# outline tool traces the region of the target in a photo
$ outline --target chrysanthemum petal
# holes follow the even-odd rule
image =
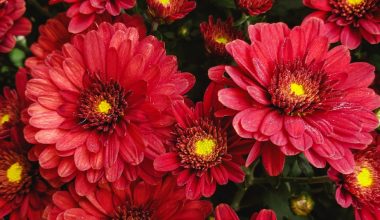
[[[154,164],[154,168],[159,171],[171,171],[176,169],[180,166],[180,162],[178,157],[176,153],[168,153],[164,154],[155,159]]]

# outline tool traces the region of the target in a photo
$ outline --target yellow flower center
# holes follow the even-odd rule
[[[170,0],[158,0],[159,2],[160,4],[161,2],[161,5],[165,6],[165,7],[169,5],[170,5]]]
[[[365,2],[365,0],[347,0],[347,3],[350,5],[354,6],[359,5]]]
[[[2,116],[0,120],[0,125],[4,125],[3,124],[10,121],[10,118],[9,114],[6,114]]]
[[[109,112],[112,107],[106,100],[101,101],[98,105],[98,112],[105,114],[108,114]]]
[[[297,96],[301,96],[305,94],[304,87],[302,85],[295,83],[291,83],[290,87],[291,93]]]
[[[195,154],[198,156],[202,156],[204,157],[212,155],[213,152],[216,146],[216,142],[212,139],[207,138],[203,139],[202,139],[195,142]]]
[[[358,184],[362,187],[368,187],[372,185],[373,183],[373,178],[371,172],[368,168],[362,168],[358,174],[357,175],[357,180]]]
[[[23,167],[20,165],[21,164],[17,162],[13,164],[7,169],[7,177],[9,182],[15,182],[19,183],[22,178]]]
[[[217,37],[215,38],[215,42],[219,43],[220,44],[227,44],[229,42],[227,38],[222,36],[223,37]]]

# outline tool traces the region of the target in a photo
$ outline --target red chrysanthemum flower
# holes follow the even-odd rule
[[[50,0],[48,4],[55,4],[61,2],[65,2],[71,4],[70,8],[67,10],[66,14],[70,19],[68,28],[69,32],[74,33],[79,33],[85,30],[89,27],[95,22],[97,15],[101,14],[106,13],[110,14],[112,16],[116,16],[120,14],[122,9],[129,9],[135,6],[137,0]]]
[[[221,105],[217,101],[216,95],[217,89],[214,84],[211,84],[205,94],[204,101],[196,104],[194,108],[189,108],[186,104],[179,102],[174,105],[173,109],[177,122],[175,130],[174,145],[169,152],[161,155],[155,159],[154,164],[155,169],[159,171],[171,171],[173,175],[177,175],[177,184],[180,186],[186,185],[186,197],[189,199],[197,199],[202,196],[209,197],[213,195],[217,184],[222,185],[227,184],[228,180],[235,182],[242,182],[245,175],[240,166],[244,163],[241,155],[248,152],[252,142],[240,139],[232,129],[231,120],[221,120],[214,117],[214,111],[220,109]]]
[[[155,20],[160,23],[170,23],[176,20],[181,19],[184,17],[193,10],[194,10],[196,6],[196,2],[195,1],[183,0],[147,0],[146,2],[148,6],[147,12],[152,19]]]
[[[25,143],[24,138],[18,134],[22,133],[24,125],[21,120],[21,114],[23,110],[27,107],[27,102],[25,97],[25,93],[27,78],[27,73],[25,69],[21,69],[16,73],[15,80],[16,89],[14,91],[8,87],[4,87],[3,92],[3,96],[0,96],[0,140],[11,140],[19,145]]]
[[[253,16],[265,13],[266,12],[272,8],[273,4],[273,0],[235,0],[236,6],[245,12],[252,16]]]
[[[6,53],[12,50],[16,43],[16,36],[23,36],[29,34],[31,31],[31,23],[26,17],[22,17],[26,10],[25,5],[25,0],[2,0],[0,3],[0,53]]]
[[[355,154],[355,161],[356,163],[354,172],[347,175],[341,174],[331,167],[328,172],[329,177],[337,184],[336,197],[337,202],[343,207],[347,208],[352,205],[354,207],[355,211],[356,220],[376,220],[380,219],[380,150],[380,136],[377,135],[377,140],[365,150],[360,151]]]
[[[372,44],[376,44],[380,42],[380,1],[376,0],[303,0],[304,5],[314,9],[319,10],[306,17],[317,17],[323,19],[326,24],[326,34],[329,38],[331,42],[336,42],[340,40],[343,45],[345,45],[351,49],[355,49],[360,45],[362,38]]]
[[[10,219],[25,219],[27,220],[42,219],[42,214],[45,208],[50,201],[50,188],[39,175],[38,170],[38,164],[29,161],[26,152],[29,146],[17,146],[10,142],[0,141],[0,220],[6,216]]]
[[[226,44],[236,39],[243,39],[243,33],[237,29],[233,27],[233,20],[230,16],[224,23],[218,18],[215,24],[212,16],[209,16],[209,20],[208,23],[203,21],[200,25],[200,29],[202,33],[205,42],[205,46],[208,53],[213,55],[220,56],[227,56],[228,54],[225,48]]]
[[[36,150],[42,168],[47,168],[46,175],[53,176],[58,175],[67,181],[76,176],[76,189],[80,195],[85,195],[93,189],[98,181],[104,178],[119,188],[125,186],[128,181],[135,180],[138,176],[151,183],[157,175],[149,161],[165,152],[164,143],[168,138],[174,121],[171,110],[171,102],[183,100],[183,96],[193,85],[196,79],[189,73],[178,72],[176,57],[166,55],[163,43],[152,36],[140,38],[136,28],[128,28],[121,23],[113,24],[101,23],[98,30],[74,36],[72,43],[65,44],[61,51],[55,51],[46,58],[44,63],[31,69],[32,78],[27,85],[26,95],[33,101],[28,110],[30,117],[29,124],[25,129],[25,136],[30,143],[48,144],[45,148]],[[41,163],[51,157],[46,167]]]
[[[26,62],[26,66],[30,68],[41,63],[49,54],[55,50],[61,50],[62,46],[66,43],[70,42],[73,35],[68,30],[68,26],[70,20],[65,14],[61,13],[55,17],[48,20],[45,24],[40,26],[39,29],[40,35],[36,43],[32,44],[30,49],[34,56],[27,59]],[[105,22],[115,23],[119,22],[124,24],[129,27],[133,27],[137,28],[140,36],[146,36],[146,29],[143,18],[139,15],[135,15],[131,16],[126,14],[122,14],[118,16],[113,17],[105,13],[106,14],[97,15],[95,20],[91,26],[87,30],[92,30],[97,28],[100,23]]]
[[[329,50],[328,38],[324,36],[324,25],[320,19],[309,19],[301,25],[291,30],[283,23],[270,24],[260,23],[249,27],[250,45],[238,39],[226,45],[227,50],[236,61],[237,66],[225,66],[225,70],[232,80],[223,77],[223,72],[219,75],[214,73],[215,69],[211,71],[210,78],[230,86],[219,92],[219,101],[229,108],[238,112],[234,118],[233,124],[235,129],[240,136],[246,138],[253,138],[265,144],[257,142],[250,152],[247,162],[251,162],[262,152],[264,165],[271,170],[278,174],[284,159],[282,154],[293,155],[303,152],[309,161],[318,168],[324,167],[327,162],[336,169],[343,173],[348,174],[354,171],[354,161],[351,149],[364,149],[373,140],[369,132],[378,127],[378,120],[372,111],[380,106],[380,97],[371,89],[367,88],[372,82],[374,78],[374,66],[364,62],[350,63],[350,52],[345,46],[339,46]]]
[[[239,220],[239,218],[235,211],[228,205],[222,203],[217,206],[215,210],[215,219],[218,220]],[[271,210],[263,209],[258,213],[254,213],[251,217],[250,220],[277,220],[276,214]]]
[[[177,187],[175,180],[171,177],[167,177],[161,183],[156,186],[149,185],[145,182],[139,181],[132,183],[127,190],[115,190],[108,186],[97,187],[95,191],[85,197],[80,197],[70,184],[68,191],[58,191],[52,196],[53,203],[46,208],[45,212],[45,216],[48,220],[59,219],[85,219],[94,220],[123,219],[145,220],[149,219],[154,220],[183,220],[181,219],[201,220],[205,219],[212,211],[212,205],[209,201],[199,200],[190,201],[185,198],[184,187]]]

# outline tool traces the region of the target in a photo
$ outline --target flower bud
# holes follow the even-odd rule
[[[300,195],[292,197],[290,200],[290,207],[293,213],[298,216],[308,216],[312,211],[314,207],[314,202],[310,195],[306,193],[301,193]]]

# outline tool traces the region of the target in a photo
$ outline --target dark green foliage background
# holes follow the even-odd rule
[[[317,184],[293,183],[282,182],[272,177],[268,184],[254,185],[250,187],[242,201],[239,213],[242,219],[248,219],[252,213],[262,208],[270,208],[275,210],[279,219],[299,220],[303,219],[328,220],[348,220],[353,219],[353,209],[342,209],[336,204],[334,195],[335,191],[334,186],[330,183]],[[209,56],[205,53],[202,37],[199,30],[199,23],[207,20],[209,15],[222,18],[223,20],[229,16],[233,16],[234,20],[238,22],[242,15],[240,11],[236,9],[233,0],[197,0],[197,8],[184,19],[175,22],[170,25],[161,25],[154,33],[150,31],[151,26],[146,18],[148,33],[154,35],[165,42],[168,53],[177,56],[181,70],[193,73],[197,79],[197,83],[189,95],[193,101],[201,100],[205,89],[209,82],[206,71],[212,66],[231,63],[231,58],[222,59]],[[33,22],[33,31],[25,40],[21,40],[17,43],[17,47],[9,54],[0,54],[0,88],[14,85],[14,75],[17,71],[18,67],[22,66],[25,58],[31,55],[28,47],[38,38],[38,26],[46,22],[49,17],[67,9],[66,5],[60,4],[48,7],[47,0],[27,0],[27,9],[26,16]],[[247,23],[266,22],[284,22],[292,27],[301,23],[304,17],[313,10],[303,7],[301,0],[278,0],[267,14],[257,17],[252,17],[246,22],[237,27],[246,32]],[[326,170],[313,169],[302,156],[288,157],[283,176],[294,177],[321,176],[326,175]],[[307,217],[294,216],[289,207],[289,198],[302,192],[307,192],[312,196],[315,202],[315,210]],[[380,70],[380,46],[363,42],[360,47],[352,52],[353,60],[370,62]],[[216,193],[211,199],[215,205],[221,202],[230,203],[239,186],[232,183],[218,188]],[[138,7],[128,11],[128,13],[139,13],[143,15],[146,7],[144,0],[138,0]],[[261,178],[267,178],[262,168],[259,164],[254,175]],[[188,35],[179,34],[182,29],[188,30]]]

